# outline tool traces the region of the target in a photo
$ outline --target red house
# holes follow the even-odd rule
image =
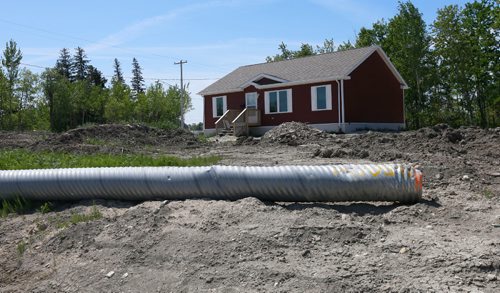
[[[204,97],[204,134],[211,134],[231,131],[235,135],[249,134],[261,135],[270,129],[282,123],[292,121],[303,122],[317,128],[329,131],[353,132],[364,129],[383,129],[398,130],[405,127],[404,106],[404,90],[408,86],[382,49],[377,46],[373,46],[276,62],[258,64],[239,67],[198,93]]]

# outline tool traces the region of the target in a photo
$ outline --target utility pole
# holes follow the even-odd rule
[[[185,95],[183,83],[183,64],[187,63],[187,61],[182,59],[178,62],[175,62],[174,65],[180,65],[180,82],[181,90],[180,107],[181,117],[180,126],[183,130],[184,126],[184,95]]]

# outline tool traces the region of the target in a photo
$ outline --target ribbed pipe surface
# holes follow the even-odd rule
[[[408,165],[392,164],[366,164],[362,165],[287,166],[258,167],[254,166],[167,167],[137,167],[57,169],[0,171],[0,199],[8,199],[20,196],[28,199],[43,200],[108,199],[140,200],[153,199],[176,199],[203,198],[235,200],[251,196],[264,200],[275,201],[386,201],[415,202],[421,198],[422,190],[421,172]]]

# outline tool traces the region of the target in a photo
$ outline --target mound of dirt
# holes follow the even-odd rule
[[[55,134],[44,140],[39,141],[33,144],[31,148],[37,150],[53,150],[77,152],[119,152],[132,151],[146,147],[164,146],[189,147],[195,147],[201,144],[191,132],[181,129],[170,130],[160,129],[142,125],[103,124],[73,129],[61,134]]]
[[[500,166],[500,128],[488,129],[483,129],[476,127],[463,127],[454,129],[445,124],[440,124],[435,126],[423,128],[415,131],[409,131],[398,133],[369,132],[357,134],[337,135],[334,139],[311,141],[321,146],[311,149],[313,157],[343,159],[362,159],[377,162],[386,162],[391,161],[417,164],[422,165],[427,178],[431,177],[436,179],[428,182],[439,185],[450,179],[457,184],[465,183],[463,178],[470,178],[465,180],[469,183],[471,190],[492,190],[492,181],[486,180],[477,180],[477,178],[491,178],[490,174],[495,174]],[[454,166],[446,168],[442,166]]]
[[[261,141],[263,143],[267,143],[274,144],[272,143],[285,144],[295,146],[306,143],[310,142],[311,140],[315,140],[328,137],[329,135],[323,131],[311,127],[306,124],[297,122],[287,122],[280,125],[265,133]]]
[[[41,131],[28,131],[24,132],[2,131],[0,129],[0,149],[6,149],[23,148],[30,145],[51,135],[51,132]]]

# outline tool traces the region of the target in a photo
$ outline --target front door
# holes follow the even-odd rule
[[[257,109],[257,93],[255,92],[245,93],[245,99],[246,103],[245,104],[246,108],[255,109]]]
[[[258,96],[257,92],[251,92],[245,94],[245,105],[247,109],[257,109],[257,102]],[[258,111],[254,110],[247,110],[246,119],[250,126],[253,126],[258,125],[259,121],[258,116],[259,115]]]

